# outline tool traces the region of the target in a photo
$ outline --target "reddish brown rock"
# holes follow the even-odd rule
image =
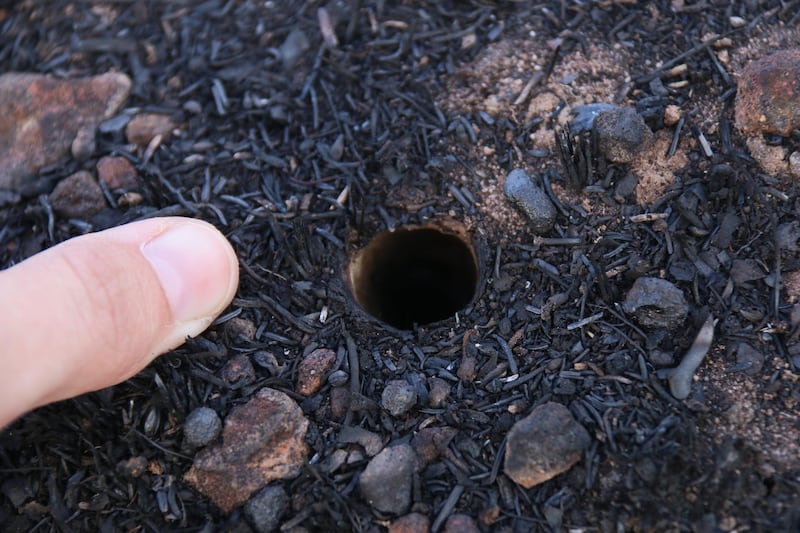
[[[325,375],[332,367],[336,360],[336,352],[326,348],[320,348],[313,351],[305,357],[298,367],[298,376],[296,392],[304,396],[310,396],[316,393],[321,387],[324,381]]]
[[[481,533],[476,523],[470,516],[463,514],[452,514],[446,521],[444,529],[444,533]]]
[[[203,450],[196,455],[192,466],[185,476],[185,480],[207,497],[224,512],[228,513],[246,502],[252,494],[274,480],[297,477],[308,456],[308,449],[304,439],[309,425],[298,405],[285,393],[266,388],[260,390],[249,402],[233,409],[225,421],[222,444]]]
[[[739,75],[736,100],[735,118],[736,126],[745,134],[761,132],[790,136],[794,129],[800,128],[800,47],[776,52],[748,64]]]
[[[69,218],[88,218],[104,209],[106,205],[102,190],[91,174],[85,171],[79,171],[60,181],[54,189],[49,198],[55,212],[62,216]]]
[[[147,146],[156,135],[161,135],[163,141],[170,138],[176,126],[171,117],[163,114],[153,113],[142,113],[133,117],[127,125],[125,131],[126,137],[129,142],[141,146]]]
[[[330,398],[331,412],[334,417],[338,419],[341,419],[345,417],[350,406],[350,392],[348,388],[343,386],[338,386],[330,388]]]
[[[89,78],[66,80],[38,74],[10,73],[0,76],[0,115],[3,119],[0,123],[0,189],[20,189],[26,178],[36,173],[43,167],[55,164],[64,158],[78,137],[80,147],[75,150],[82,158],[86,151],[92,149],[95,129],[99,123],[112,116],[127,99],[131,85],[130,79],[122,73],[110,73]]]
[[[388,529],[388,533],[428,533],[430,526],[430,521],[428,517],[420,513],[410,513],[397,519],[392,522]]]
[[[221,370],[220,376],[224,381],[230,385],[243,386],[248,385],[256,380],[255,370],[249,357],[244,354],[238,354],[227,361]]]
[[[568,470],[579,461],[592,440],[584,427],[577,422],[567,408],[557,403],[549,402],[535,408],[531,414],[514,424],[508,434],[504,462],[504,473],[518,484],[527,489],[544,482]]]
[[[134,166],[126,158],[119,156],[104,156],[97,162],[96,167],[98,179],[106,185],[110,190],[135,188],[138,184],[138,174]]]

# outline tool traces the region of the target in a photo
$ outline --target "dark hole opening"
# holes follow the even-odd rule
[[[356,301],[371,315],[399,329],[411,329],[415,323],[420,325],[446,319],[468,304],[472,298],[478,281],[478,268],[474,252],[470,244],[458,236],[430,228],[402,229],[381,233],[356,255],[350,266],[350,284]]]

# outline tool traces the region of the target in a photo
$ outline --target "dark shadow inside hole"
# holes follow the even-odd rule
[[[458,236],[430,228],[401,229],[390,232],[384,232],[375,237],[356,257],[350,267],[351,286],[356,300],[368,313],[398,329],[411,329],[414,324],[426,324],[447,318],[468,304],[472,298],[478,281],[478,270],[475,256],[470,244]]]

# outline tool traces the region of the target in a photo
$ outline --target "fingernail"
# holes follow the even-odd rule
[[[176,322],[195,322],[206,327],[229,303],[235,293],[238,277],[238,269],[235,255],[229,243],[216,229],[204,223],[192,222],[173,227],[142,246],[142,253],[152,266],[159,280]]]

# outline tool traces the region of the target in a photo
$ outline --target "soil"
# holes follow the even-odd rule
[[[800,251],[778,229],[796,222],[800,199],[795,181],[749,155],[752,144],[781,147],[778,158],[800,149],[800,133],[784,138],[741,135],[733,126],[736,73],[751,60],[800,43],[800,2],[704,2],[335,1],[73,1],[25,1],[0,6],[0,65],[3,71],[37,72],[72,78],[122,70],[134,80],[128,108],[168,114],[181,126],[151,154],[128,144],[120,132],[99,133],[93,157],[45,169],[34,192],[0,208],[0,265],[10,266],[53,244],[79,234],[161,214],[194,216],[214,223],[230,238],[241,260],[241,287],[231,307],[205,334],[163,357],[127,383],[31,412],[0,434],[0,529],[7,531],[249,531],[252,527],[240,509],[225,515],[184,480],[194,455],[182,445],[182,422],[195,407],[209,406],[223,418],[265,386],[285,392],[298,402],[308,420],[311,457],[298,477],[279,482],[290,496],[281,531],[385,531],[394,517],[373,509],[356,488],[366,459],[330,472],[324,467],[335,451],[358,446],[337,439],[342,426],[358,426],[379,435],[384,443],[407,443],[418,430],[431,426],[457,429],[448,451],[415,474],[412,509],[434,520],[443,513],[467,514],[484,531],[797,531],[800,527],[800,310],[797,306]],[[346,276],[349,257],[382,231],[406,225],[420,227],[446,219],[462,222],[476,251],[480,280],[469,304],[445,320],[400,331],[367,315],[351,297]],[[573,469],[528,490],[517,486],[501,472],[504,439],[513,423],[548,400],[564,404],[593,437],[590,449]],[[611,164],[596,155],[576,184],[555,146],[557,133],[568,127],[575,107],[596,101],[634,106],[657,136],[655,145],[629,165]],[[86,221],[53,217],[37,197],[61,179],[111,154],[124,155],[139,172],[141,202],[104,210]],[[302,357],[322,346],[338,353],[334,369],[358,377],[357,392],[378,405],[387,382],[404,379],[422,393],[416,407],[398,417],[376,408],[334,413],[329,382],[307,398],[296,391]],[[676,331],[642,329],[620,306],[635,279],[645,276],[667,279],[682,290],[690,306],[688,320]],[[506,174],[524,168],[557,201],[558,217],[550,235],[534,235],[502,192]],[[677,365],[709,314],[718,320],[711,350],[695,375],[689,399],[676,400],[657,370]],[[254,375],[243,383],[224,379],[226,361],[243,354],[253,362]],[[452,388],[441,406],[426,404],[430,377],[443,378]],[[474,380],[458,372],[471,342],[478,348]],[[145,458],[142,472],[122,467],[133,458]],[[619,185],[632,173],[636,188]]]

